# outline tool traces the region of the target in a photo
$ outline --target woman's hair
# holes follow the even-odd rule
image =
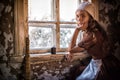
[[[89,17],[88,28],[87,26],[87,31],[92,32],[96,31],[97,30],[101,33],[104,38],[107,39],[107,35],[106,32],[100,24],[88,13]]]
[[[103,40],[102,40],[101,44],[102,44],[101,48],[102,46],[103,50],[109,52],[110,50],[109,45],[108,47],[109,43],[108,37],[106,32],[100,24],[88,13],[89,17],[89,20],[87,30],[88,32],[92,32],[95,33],[95,31],[99,31],[101,35]],[[95,36],[98,37],[100,36]]]

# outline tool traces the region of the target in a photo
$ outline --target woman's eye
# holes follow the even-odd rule
[[[75,16],[78,18],[79,16],[80,15]]]
[[[86,17],[84,16],[86,15],[81,15],[82,18]]]

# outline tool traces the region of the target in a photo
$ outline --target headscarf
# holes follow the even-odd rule
[[[81,3],[80,2],[79,8],[78,6],[77,10],[84,10],[88,12],[94,19],[95,17],[95,9],[94,4],[90,3],[92,2],[85,1]]]

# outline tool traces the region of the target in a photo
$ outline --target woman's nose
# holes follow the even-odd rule
[[[77,21],[83,22],[82,21],[82,17],[78,17]]]

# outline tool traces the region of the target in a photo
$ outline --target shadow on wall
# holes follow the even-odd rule
[[[100,2],[101,6],[100,4],[99,17],[100,23],[101,23],[105,24],[103,25],[106,26],[107,34],[108,32],[108,37],[110,41],[111,48],[111,52],[120,60],[120,36],[119,38],[120,34],[120,0],[103,0]]]

